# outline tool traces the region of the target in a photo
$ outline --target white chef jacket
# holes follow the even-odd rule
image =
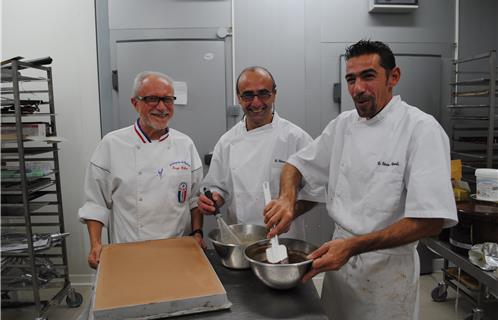
[[[360,118],[355,110],[342,113],[325,128],[321,135],[310,145],[287,160],[299,169],[306,184],[326,186],[326,200],[328,213],[336,223],[335,239],[364,234],[383,229],[403,218],[444,218],[444,227],[449,227],[457,223],[457,213],[451,185],[449,144],[447,135],[433,117],[403,102],[399,96],[395,96],[373,119]],[[339,272],[328,272],[325,278],[322,299],[330,317],[337,319],[412,319],[418,317],[418,310],[416,306],[419,274],[418,256],[415,249],[417,242],[405,246],[366,253],[352,258]]]
[[[151,141],[140,128],[138,120],[134,125],[111,132],[104,137],[97,147],[88,166],[85,181],[85,202],[78,212],[81,222],[88,219],[100,221],[106,226],[110,227],[111,241],[117,243],[138,241],[183,236],[190,228],[190,210],[196,207],[200,183],[202,179],[202,163],[192,140],[187,135],[170,128],[160,139]]]
[[[236,223],[264,225],[263,218],[263,211],[265,206],[262,185],[264,181],[269,181],[272,198],[277,198],[279,194],[279,184],[281,170],[288,157],[312,142],[312,138],[303,130],[289,121],[281,118],[275,112],[271,123],[255,129],[247,131],[244,119],[238,123],[221,137],[215,146],[209,170],[201,186],[220,193],[228,207],[228,219],[230,223]],[[320,202],[324,201],[323,187],[315,190],[307,189],[300,190],[298,199]],[[294,238],[304,239],[304,217],[298,217],[293,223],[290,231],[283,236]]]

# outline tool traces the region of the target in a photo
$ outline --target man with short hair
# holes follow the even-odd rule
[[[139,115],[139,119],[131,126],[108,133],[98,145],[88,166],[85,181],[85,202],[79,211],[80,220],[87,224],[91,245],[88,262],[92,268],[97,268],[102,248],[101,235],[103,226],[109,227],[112,243],[119,243],[184,236],[190,230],[200,245],[205,246],[202,237],[202,217],[197,208],[197,198],[202,175],[202,164],[193,141],[186,135],[167,126],[174,113],[174,94],[173,81],[162,73],[146,71],[139,74],[135,77],[131,102]]]
[[[418,319],[419,260],[416,248],[419,239],[438,234],[443,227],[450,227],[457,223],[456,207],[451,186],[449,144],[447,135],[433,117],[402,101],[399,96],[393,96],[392,91],[400,79],[400,70],[389,47],[381,42],[362,40],[348,48],[346,54],[346,78],[349,92],[354,100],[356,110],[346,111],[330,122],[323,132],[311,145],[290,157],[282,170],[280,196],[265,208],[265,221],[268,227],[275,225],[269,236],[284,232],[295,217],[294,207],[297,187],[302,184],[327,187],[327,210],[337,226],[332,239],[308,256],[313,260],[312,269],[303,277],[304,282],[321,272],[326,272],[322,292],[322,303],[330,319],[370,319]]]
[[[279,117],[275,110],[274,104],[277,92],[274,78],[268,70],[259,66],[253,66],[245,69],[241,72],[236,82],[237,95],[245,117],[221,137],[215,147],[208,173],[202,183],[202,187],[212,190],[213,198],[219,208],[226,202],[228,206],[228,218],[230,223],[254,224],[263,225],[263,208],[265,207],[262,183],[268,180],[273,198],[278,195],[281,168],[289,156],[311,143],[312,139],[305,131],[292,123]],[[296,211],[300,214],[309,209],[315,204],[309,201],[321,200],[320,193],[302,190],[299,195],[298,207]],[[304,219],[298,219],[286,235],[286,237],[304,239]],[[199,198],[199,208],[202,213],[211,214],[215,212],[214,202],[201,194]]]

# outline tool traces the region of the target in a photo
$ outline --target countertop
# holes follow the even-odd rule
[[[307,282],[289,290],[278,290],[270,288],[263,284],[253,273],[251,269],[243,270],[233,270],[222,266],[220,261],[214,250],[206,250],[206,254],[223,285],[232,304],[230,309],[176,317],[170,319],[179,319],[183,320],[192,319],[218,319],[222,320],[229,319],[304,319],[308,320],[321,319],[327,320],[327,318],[321,306],[320,299],[312,281]]]

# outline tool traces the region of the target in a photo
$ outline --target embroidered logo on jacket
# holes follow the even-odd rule
[[[178,187],[178,196],[177,194],[178,201],[179,203],[183,203],[186,201],[187,197],[187,190],[188,186],[186,182],[181,182]]]
[[[190,170],[191,164],[185,161],[175,161],[169,164],[169,165],[172,170]]]

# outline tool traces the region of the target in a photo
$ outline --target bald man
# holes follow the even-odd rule
[[[268,70],[259,66],[253,66],[243,70],[237,79],[236,86],[238,99],[244,113],[243,119],[221,137],[215,147],[208,174],[202,182],[201,189],[206,188],[212,191],[214,202],[201,194],[199,198],[198,205],[201,213],[210,214],[215,212],[215,201],[218,208],[226,203],[229,223],[236,223],[264,225],[263,210],[265,206],[262,185],[265,180],[270,183],[272,198],[276,198],[279,193],[279,179],[281,170],[288,157],[311,143],[313,139],[306,132],[294,124],[279,117],[275,110],[275,102],[277,93],[275,80]],[[322,201],[320,190],[302,190],[299,195],[299,200],[296,205],[297,212],[302,213],[310,209],[318,200]],[[304,219],[297,218],[290,229],[284,236],[292,238],[304,239]]]

